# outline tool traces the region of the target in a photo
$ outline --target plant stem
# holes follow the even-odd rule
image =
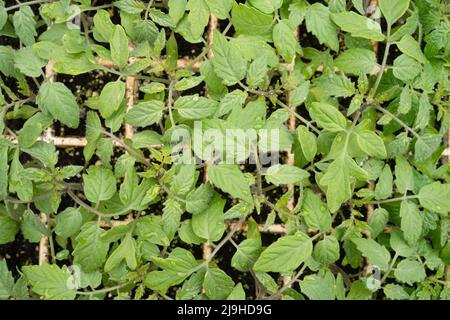
[[[387,29],[386,40],[386,44],[385,48],[382,62],[380,70],[376,80],[376,82],[372,91],[371,96],[371,97],[375,97],[375,95],[379,86],[381,79],[386,68],[387,59],[389,54],[389,51],[391,43],[390,40],[391,27],[388,23]]]
[[[67,193],[77,204],[89,211],[100,217],[110,218],[113,217],[122,215],[126,213],[132,209],[128,208],[125,208],[118,212],[114,213],[105,213],[98,210],[92,207],[79,198],[72,190],[68,190]]]
[[[295,115],[295,117],[301,121],[301,122],[305,123],[307,127],[312,129],[315,133],[320,134],[320,130],[312,124],[312,122],[308,120],[301,116],[291,108],[281,101],[277,99],[277,104],[286,109],[290,112]]]
[[[203,268],[203,267],[207,267],[212,260],[219,251],[232,237],[238,230],[240,230],[242,225],[244,221],[243,217],[242,219],[240,219],[237,225],[234,229],[229,231],[227,235],[217,244],[214,250],[203,263],[199,265],[190,271],[190,275],[191,274]]]
[[[54,242],[52,233],[52,229],[50,223],[51,223],[51,219],[49,214],[47,214],[47,229],[49,234],[48,235],[49,244],[52,261],[52,263],[56,263],[56,258]]]
[[[255,159],[256,169],[256,182],[258,190],[258,195],[259,195],[263,194],[262,183],[262,177],[261,173],[262,167],[259,158],[258,151],[256,145],[253,146],[253,151]]]
[[[49,2],[51,2],[51,0],[35,0],[33,1],[25,2],[14,5],[6,8],[6,11],[9,11],[17,9],[23,6],[37,4]]]
[[[418,139],[422,139],[421,138],[417,132],[416,132],[410,127],[391,112],[378,105],[372,105],[372,107],[381,112],[388,115],[389,116],[398,123],[407,131],[411,133],[412,135]]]
[[[152,166],[151,165],[151,162],[143,156],[136,152],[135,150],[125,143],[120,139],[113,134],[105,130],[102,130],[102,133],[108,136],[113,140],[119,144],[126,150],[135,158],[139,161],[143,163],[148,167]]]
[[[172,79],[170,82],[168,92],[168,105],[169,117],[171,124],[172,127],[175,127],[175,123],[172,112],[173,96],[174,87],[175,83],[175,80]]]
[[[116,70],[100,65],[99,68],[101,70],[117,75],[121,77],[126,77],[128,76],[133,77],[137,79],[144,80],[148,80],[152,81],[157,82],[168,84],[170,83],[170,81],[166,79],[149,76],[140,75],[126,74]]]
[[[150,9],[154,1],[155,0],[150,0],[147,5],[145,13],[145,20],[148,20],[149,14]]]
[[[128,282],[122,284],[107,288],[100,289],[96,290],[88,291],[77,291],[76,294],[81,295],[92,295],[104,293],[108,293],[108,292],[120,289],[130,284],[132,282]]]
[[[299,278],[303,273],[307,266],[305,263],[302,267],[289,282],[284,285],[281,289],[267,298],[265,299],[268,300],[273,300],[280,297],[283,292],[292,286]]]
[[[389,203],[401,201],[411,199],[416,199],[419,197],[416,195],[413,195],[409,196],[404,196],[390,199],[377,201],[372,201],[365,203],[368,204],[377,204],[377,205],[385,203]]]
[[[385,281],[392,270],[395,263],[398,257],[398,253],[396,252],[388,268],[388,269],[385,274],[380,281],[382,285],[384,282]]]

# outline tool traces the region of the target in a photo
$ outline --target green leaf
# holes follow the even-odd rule
[[[353,95],[355,92],[354,83],[342,73],[334,74],[323,75],[315,79],[314,84],[320,88],[330,96],[343,97],[347,97]]]
[[[46,166],[52,169],[56,164],[58,160],[58,154],[55,149],[54,142],[47,143],[42,141],[38,141],[29,148],[25,149],[24,147],[22,150],[41,162]]]
[[[115,7],[119,8],[120,10],[130,14],[138,14],[142,12],[145,8],[145,6],[142,2],[135,0],[118,0],[120,1],[116,1],[113,3]]]
[[[342,154],[328,166],[327,170],[320,180],[321,185],[327,186],[327,201],[328,207],[331,212],[336,212],[344,202],[351,198],[352,192],[352,176],[358,176],[356,177],[367,179],[367,173],[358,166],[353,159],[346,155]]]
[[[336,23],[343,31],[351,33],[352,37],[357,37],[364,38],[377,41],[383,41],[385,37],[381,31],[380,25],[375,21],[364,16],[358,14],[354,12],[343,12],[341,13],[332,13],[331,17],[334,23]]]
[[[309,189],[304,189],[304,195],[303,204],[301,214],[305,221],[308,227],[313,229],[317,229],[322,232],[326,232],[331,226],[331,215],[325,203],[322,202],[319,196]]]
[[[197,77],[187,77],[180,80],[175,84],[175,89],[178,91],[182,91],[190,89],[195,87],[199,85],[204,79],[204,77],[203,76],[199,76]]]
[[[118,110],[120,106],[125,95],[125,83],[119,80],[107,83],[102,89],[98,103],[99,105],[99,110],[103,118],[107,119],[112,116],[114,112]]]
[[[331,235],[326,237],[315,245],[313,253],[313,257],[319,262],[325,265],[331,264],[338,260],[340,255],[339,251],[340,249],[338,240],[333,236]]]
[[[149,17],[156,23],[162,26],[167,27],[173,28],[176,27],[176,23],[173,21],[169,15],[165,13],[158,9],[150,9],[149,12]]]
[[[13,49],[11,47],[7,46],[0,46],[0,71],[6,76],[11,76],[15,74],[14,65],[15,53]]]
[[[334,62],[336,67],[347,73],[359,74],[362,73],[372,73],[376,65],[376,57],[374,52],[370,50],[361,48],[352,48],[347,50],[342,53],[336,58]]]
[[[94,16],[93,20],[94,24],[93,33],[94,39],[100,42],[108,42],[111,40],[113,32],[115,29],[114,24],[111,22],[109,13],[105,10],[98,10]]]
[[[256,271],[273,272],[285,272],[295,270],[299,265],[307,260],[311,256],[313,247],[311,239],[306,234],[298,232],[294,235],[290,235],[279,238],[276,242],[272,243],[269,247],[264,250],[256,262],[253,269]]]
[[[2,258],[1,260],[0,258],[0,299],[7,299],[12,295],[14,284],[14,279],[11,272],[8,269],[8,267],[6,263],[6,260]]]
[[[265,14],[258,10],[252,7],[245,4],[238,4],[234,3],[232,10],[232,16],[231,21],[237,33],[241,34],[252,35],[257,35],[262,36],[266,38],[271,38],[271,34],[273,23],[273,16],[270,14]]]
[[[79,265],[84,272],[92,272],[97,270],[103,265],[106,260],[107,254],[109,250],[109,243],[100,237],[106,232],[98,226],[97,222],[86,222],[81,228],[81,232],[77,235],[73,253],[75,265]]]
[[[203,286],[205,293],[209,299],[214,300],[223,300],[227,298],[231,293],[233,289],[234,285],[234,281],[225,272],[218,268],[208,268],[205,275]]]
[[[408,113],[410,111],[412,103],[412,99],[410,90],[408,86],[405,86],[402,90],[401,95],[400,93],[400,98],[398,110],[399,113],[404,114]]]
[[[0,199],[4,199],[7,197],[8,193],[8,173],[9,169],[8,162],[8,148],[9,147],[0,145]]]
[[[371,234],[372,238],[375,238],[384,231],[384,229],[388,222],[389,218],[389,212],[386,210],[382,208],[376,208],[371,214],[368,222],[371,229]]]
[[[424,64],[426,61],[426,59],[421,49],[419,44],[413,37],[409,35],[406,35],[402,37],[402,38],[398,43],[397,41],[397,45],[400,51],[405,54]]]
[[[304,81],[301,85],[295,88],[292,92],[290,104],[296,107],[304,103],[308,96],[309,91],[310,87],[310,82],[308,81]]]
[[[317,144],[315,135],[311,132],[305,127],[300,125],[297,129],[297,136],[300,143],[300,146],[304,156],[307,161],[310,162],[314,159],[317,153]]]
[[[221,198],[218,194],[215,194],[212,199],[207,209],[203,211],[192,216],[192,227],[195,234],[200,237],[206,239],[210,241],[218,241],[222,236],[225,230],[224,218],[223,211],[225,204],[225,200]]]
[[[372,297],[373,293],[373,292],[368,289],[365,281],[361,280],[356,280],[358,281],[353,282],[351,286],[350,291],[347,295],[346,300],[368,300]]]
[[[184,15],[186,9],[187,1],[188,0],[169,0],[168,3],[169,11],[169,15],[175,23],[178,23]]]
[[[159,123],[162,117],[164,108],[164,102],[157,100],[152,100],[139,103],[129,110],[125,118],[127,123],[133,126],[138,127],[144,127],[149,126],[156,123]]]
[[[289,63],[291,62],[295,56],[296,52],[300,51],[299,45],[294,35],[294,31],[289,24],[288,20],[282,20],[274,26],[273,31],[273,38],[274,44],[278,52],[285,61]]]
[[[412,285],[417,282],[422,282],[426,277],[425,269],[423,265],[417,261],[405,259],[399,262],[394,271],[394,275],[398,281]]]
[[[253,201],[250,190],[249,185],[243,173],[239,169],[238,165],[224,164],[220,164],[211,167],[208,173],[209,179],[212,184],[220,189],[225,192],[229,193],[232,197],[240,199],[253,204]]]
[[[59,213],[56,217],[56,222],[55,233],[59,236],[64,238],[68,238],[76,234],[80,230],[82,223],[82,216],[79,210],[75,208],[70,207]]]
[[[430,120],[430,112],[433,108],[429,101],[429,98],[427,93],[423,92],[420,97],[419,100],[419,110],[416,116],[416,118],[414,124],[414,129],[419,130],[424,129],[428,124]]]
[[[37,103],[41,110],[48,112],[56,119],[71,128],[77,128],[79,124],[80,114],[80,110],[75,97],[69,89],[61,82],[50,83],[52,82],[46,82],[41,87],[37,99]]]
[[[299,183],[309,177],[309,173],[306,171],[294,166],[277,164],[277,165],[272,166],[266,171],[265,178],[267,182],[277,185],[288,184],[294,184]]]
[[[164,269],[163,271],[155,271],[148,273],[145,279],[145,285],[151,289],[160,291],[164,294],[167,290],[167,289],[184,281],[193,271],[198,265],[198,263],[192,253],[187,250],[177,247],[170,253],[169,257],[165,259],[158,257],[154,257],[152,260],[157,266]]]
[[[409,190],[413,190],[414,185],[413,170],[407,160],[403,157],[396,157],[395,174],[396,177],[395,182],[399,193],[405,194]]]
[[[240,53],[236,45],[227,41],[224,35],[215,30],[214,33],[214,41],[212,48],[214,55],[212,62],[215,73],[221,78],[222,78],[225,85],[233,85],[245,78],[247,66],[247,63]]]
[[[301,292],[305,294],[309,299],[314,300],[335,300],[335,280],[333,275],[331,272],[327,272],[323,275],[309,275],[304,277],[300,284]]]
[[[328,104],[322,103],[314,102],[309,110],[311,116],[317,123],[321,127],[328,131],[334,132],[345,131],[347,126],[347,121],[345,117],[333,106]]]
[[[227,300],[246,300],[246,296],[245,292],[241,283],[238,283],[233,289],[229,296],[228,295]]]
[[[441,145],[442,137],[440,134],[426,133],[421,136],[417,140],[415,144],[415,149],[414,160],[418,162],[422,162],[429,158],[439,147]]]
[[[8,243],[14,241],[16,233],[19,231],[19,224],[14,220],[9,217],[1,215],[0,216],[0,245]]]
[[[379,3],[379,7],[388,24],[391,25],[404,15],[407,10],[409,6],[410,1],[408,0],[380,0]]]
[[[108,200],[115,194],[116,190],[116,180],[111,170],[100,166],[90,166],[87,171],[87,174],[83,174],[84,190],[86,196],[88,200],[94,203],[98,203],[104,200]]]
[[[49,232],[48,230],[36,214],[33,213],[33,211],[27,209],[24,213],[22,217],[21,230],[24,236],[28,241],[36,243],[40,241],[42,235],[48,236]]]
[[[232,0],[224,0],[220,1],[210,0],[205,0],[209,8],[211,13],[215,16],[220,19],[225,19],[229,18],[229,12],[231,11],[234,1]]]
[[[251,88],[255,88],[263,84],[267,77],[268,68],[267,63],[267,59],[266,57],[262,55],[254,60],[250,65],[247,72],[247,83]]]
[[[131,233],[127,233],[127,234],[121,242],[119,246],[114,250],[108,258],[105,264],[105,272],[109,273],[119,266],[124,259],[129,269],[132,270],[136,269],[137,265],[136,250],[136,245],[135,240],[131,237]]]
[[[211,99],[205,97],[201,97],[197,94],[193,95],[181,97],[175,101],[174,107],[183,118],[193,120],[206,118],[214,114],[218,107],[218,103]]]
[[[209,8],[205,0],[189,0],[187,4],[186,8],[189,12],[187,19],[189,23],[191,33],[193,38],[199,38],[203,35],[205,28],[208,24],[209,20]]]
[[[213,191],[209,184],[202,184],[197,188],[193,190],[187,195],[186,200],[186,210],[193,214],[198,214],[206,210],[210,203],[211,199],[213,195]]]
[[[421,188],[418,194],[419,202],[425,209],[442,214],[443,216],[447,215],[450,210],[450,184],[443,184],[439,182],[434,182],[426,185]]]
[[[249,0],[249,3],[254,7],[264,13],[269,14],[273,13],[277,10],[282,6],[283,2],[282,0]]]
[[[332,22],[329,8],[320,3],[315,3],[309,6],[305,19],[306,19],[306,26],[308,31],[315,35],[321,44],[325,44],[333,50],[337,52],[339,50],[339,46],[338,33],[335,24]]]
[[[27,148],[31,147],[42,133],[44,129],[48,127],[52,124],[53,120],[52,116],[50,114],[39,112],[35,114],[25,122],[22,128],[19,133],[18,139],[19,143],[22,147]]]
[[[365,257],[373,264],[378,266],[381,270],[386,271],[389,265],[390,257],[389,251],[382,245],[371,239],[353,238],[352,241],[357,247],[357,248],[362,254]]]
[[[13,19],[13,23],[15,31],[19,38],[26,46],[32,46],[35,42],[35,36],[37,36],[36,27],[36,22],[34,18],[34,14],[30,6],[21,6],[19,10],[14,12]]]
[[[196,244],[198,245],[203,243],[207,240],[200,237],[199,237],[194,233],[192,225],[192,221],[190,219],[188,220],[184,220],[181,224],[181,226],[178,231],[178,234],[181,240],[186,243],[191,244]]]
[[[396,78],[403,81],[407,81],[413,79],[420,73],[422,68],[420,64],[414,59],[404,54],[402,54],[395,59],[393,65],[393,73]]]
[[[382,171],[379,179],[377,185],[376,183],[375,192],[375,198],[378,199],[385,199],[391,196],[393,191],[393,179],[392,172],[389,166],[390,165],[385,165]]]
[[[137,224],[136,222],[136,227],[135,232],[138,236],[140,240],[144,240],[158,245],[165,246],[170,246],[170,241],[163,229],[162,221],[160,216],[145,216],[139,218]]]
[[[400,207],[401,227],[402,232],[403,230],[404,237],[408,244],[412,246],[415,245],[420,238],[422,233],[423,219],[421,214],[418,208],[412,201],[403,200]]]
[[[254,239],[246,239],[240,243],[236,249],[236,251],[231,260],[231,266],[237,270],[242,272],[246,272],[250,271],[260,255],[262,251],[261,245],[259,240]]]
[[[20,70],[24,75],[31,77],[38,77],[42,75],[42,68],[45,66],[46,62],[38,57],[32,47],[27,47],[25,48],[19,49],[16,53],[14,57],[14,66]]]
[[[6,23],[8,19],[8,14],[5,7],[1,6],[3,7],[0,7],[0,31],[3,28]]]
[[[73,300],[76,296],[76,289],[73,285],[73,277],[65,265],[61,268],[56,265],[51,265],[45,262],[43,265],[25,266],[22,269],[32,287],[32,290],[47,300]]]
[[[383,290],[385,295],[388,299],[395,300],[408,300],[409,298],[409,294],[404,290],[402,286],[394,284],[387,284],[384,288]]]
[[[371,157],[379,158],[383,159],[387,157],[386,149],[383,141],[375,132],[368,130],[364,130],[357,132],[357,142],[360,148]]]
[[[116,25],[112,34],[110,41],[111,57],[113,61],[118,67],[122,69],[127,65],[128,61],[128,40],[124,29],[120,25]]]

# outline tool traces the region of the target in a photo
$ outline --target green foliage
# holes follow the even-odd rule
[[[95,7],[91,1],[58,1],[0,2],[0,252],[21,239],[32,246],[49,241],[49,262],[33,266],[34,256],[17,266],[6,256],[0,259],[0,299],[132,299],[308,299],[313,300],[402,299],[448,299],[450,168],[444,143],[450,123],[449,95],[450,27],[446,0],[378,0],[378,9],[370,13],[365,1],[247,0],[178,0],[160,1],[118,0]]]

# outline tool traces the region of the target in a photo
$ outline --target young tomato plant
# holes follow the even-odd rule
[[[450,119],[449,100],[450,37],[449,4],[443,0],[316,1],[296,0],[174,0],[162,1],[120,0],[0,1],[0,281],[0,299],[396,299],[449,299],[450,244],[449,239],[450,183],[449,151],[445,149]]]

